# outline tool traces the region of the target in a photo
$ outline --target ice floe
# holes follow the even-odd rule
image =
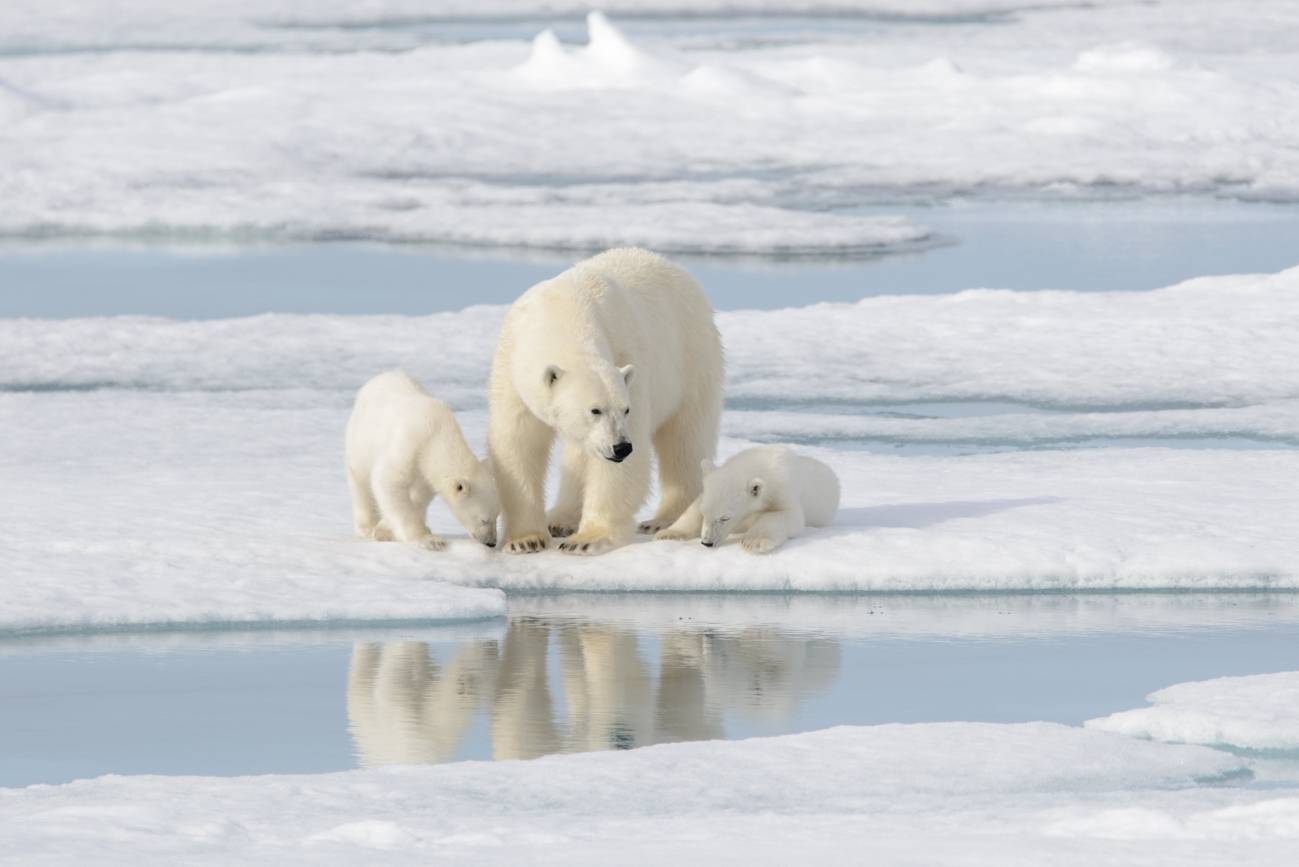
[[[12,495],[0,502],[0,552],[10,580],[0,624],[5,630],[201,621],[428,619],[483,616],[502,611],[500,595],[449,588],[435,580],[525,590],[847,591],[1253,589],[1298,587],[1299,514],[1293,492],[1299,461],[1294,449],[1079,448],[957,456],[905,456],[805,446],[838,469],[846,495],[836,525],[804,536],[770,557],[752,557],[731,545],[712,551],[686,543],[640,543],[589,561],[552,552],[528,557],[503,556],[468,541],[435,503],[432,528],[459,539],[445,555],[350,539],[340,436],[354,389],[375,371],[403,364],[455,407],[471,444],[484,442],[484,382],[503,308],[479,307],[428,317],[273,316],[200,322],[136,318],[0,321],[0,410],[7,432],[0,474]],[[1299,363],[1299,269],[1279,274],[1210,278],[1152,292],[1119,294],[967,292],[949,296],[872,298],[855,304],[719,315],[731,371],[723,457],[758,439],[799,441],[878,436],[903,441],[1000,440],[1006,449],[1056,440],[1149,435],[1294,440],[1297,397],[1292,373]],[[881,401],[1000,400],[1064,410],[913,419],[871,413]]]
[[[1299,365],[1299,267],[1276,274],[1201,278],[1156,291],[1129,293],[1022,292],[974,290],[948,295],[870,297],[854,304],[824,304],[780,310],[737,310],[717,315],[728,357],[728,397],[736,409],[816,411],[818,404],[839,403],[843,409],[868,411],[871,404],[925,401],[1011,401],[1067,409],[1120,409],[1125,413],[1043,418],[1026,426],[1026,436],[1071,437],[1101,434],[1249,433],[1289,437],[1298,390],[1292,373]],[[0,390],[37,391],[103,388],[247,390],[309,388],[353,390],[377,370],[403,365],[460,409],[483,407],[487,369],[505,307],[483,307],[422,317],[273,315],[217,321],[181,321],[135,317],[59,320],[0,320]],[[904,429],[906,423],[848,418],[838,423],[848,435],[870,435],[866,425]],[[995,419],[964,422],[967,436],[1005,434],[1009,424]],[[804,435],[826,431],[825,419],[810,419]],[[793,434],[788,416],[771,418]],[[1177,410],[1156,420],[1149,410]]]
[[[1246,750],[1299,750],[1299,671],[1236,677],[1227,677],[1172,686],[1150,694],[1151,707],[1126,711],[1086,722],[1087,727],[1161,741],[1229,746]]]
[[[4,845],[36,863],[184,860],[188,863],[338,863],[382,857],[387,863],[505,863],[523,858],[543,863],[633,863],[707,859],[725,863],[786,863],[793,856],[825,862],[1004,864],[1093,864],[1122,854],[1247,858],[1251,863],[1282,864],[1299,850],[1299,799],[1234,788],[1202,786],[1248,774],[1244,760],[1208,748],[1159,744],[1047,723],[1009,725],[952,723],[835,729],[777,738],[663,745],[629,752],[595,753],[510,762],[393,768],[311,776],[199,777],[107,777],[64,785],[0,790]]]
[[[817,25],[791,43],[707,38],[698,26],[628,36],[615,20],[591,13],[586,40],[565,42],[544,24],[576,6],[524,3],[429,10],[418,3],[197,4],[182,13],[158,3],[83,4],[18,2],[0,10],[0,114],[3,120],[0,234],[23,237],[93,234],[171,238],[344,238],[578,249],[628,242],[693,252],[836,255],[878,252],[932,240],[924,226],[854,212],[882,202],[1003,194],[1032,197],[1197,194],[1292,201],[1299,197],[1299,77],[1289,36],[1299,27],[1292,5],[1266,2],[1255,15],[1238,15],[1220,4],[1014,4],[996,3],[877,4],[873,3],[711,4],[715,12],[845,13],[876,24],[845,35]],[[439,33],[467,12],[471,23],[520,13],[538,19],[530,33],[477,31],[450,43]],[[628,2],[611,8],[661,15],[701,9]],[[992,25],[960,16],[1007,12]]]

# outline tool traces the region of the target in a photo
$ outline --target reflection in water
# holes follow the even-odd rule
[[[552,753],[635,748],[658,743],[723,738],[727,714],[762,723],[781,723],[794,717],[804,699],[829,687],[839,671],[840,647],[833,639],[803,636],[771,628],[752,628],[734,632],[674,630],[657,636],[658,664],[654,667],[643,657],[637,634],[624,626],[573,619],[522,617],[511,620],[502,641],[474,641],[463,644],[445,669],[435,662],[423,642],[362,643],[354,646],[348,686],[348,718],[360,765],[447,762],[457,755],[481,708],[489,725],[492,753],[495,759],[532,758]]]

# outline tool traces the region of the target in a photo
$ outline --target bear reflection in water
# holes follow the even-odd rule
[[[510,621],[503,639],[464,642],[445,667],[434,660],[424,642],[361,643],[354,647],[348,687],[349,726],[361,766],[443,762],[457,758],[478,713],[487,715],[492,756],[497,759],[525,759],[553,753],[635,748],[659,743],[724,738],[728,716],[776,729],[792,720],[802,700],[828,687],[839,670],[838,642],[760,627],[731,632],[673,631],[658,635],[658,667],[647,664],[634,631],[610,624],[521,618]],[[552,685],[551,653],[558,661],[557,683]]]

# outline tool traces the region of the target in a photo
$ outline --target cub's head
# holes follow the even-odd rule
[[[446,480],[439,491],[454,516],[475,539],[489,547],[494,547],[497,540],[497,520],[501,510],[490,459],[484,459],[476,464],[474,469],[467,474]]]
[[[566,370],[554,365],[546,367],[543,374],[549,421],[569,443],[581,443],[589,453],[616,463],[625,460],[634,450],[627,431],[630,414],[635,410],[631,405],[629,389],[635,370],[630,364],[619,368],[611,367],[607,370]]]
[[[767,485],[762,478],[749,476],[742,468],[728,466],[716,467],[711,460],[704,459],[701,463],[703,474],[703,492],[700,499],[700,508],[702,515],[701,541],[704,546],[711,547],[723,543],[733,528],[746,518],[763,509],[766,501]]]

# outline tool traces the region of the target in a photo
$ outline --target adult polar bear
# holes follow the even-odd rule
[[[559,548],[577,554],[597,554],[630,541],[635,514],[647,497],[650,481],[650,442],[658,457],[661,499],[656,515],[639,529],[649,534],[669,525],[695,500],[702,488],[701,462],[714,454],[723,399],[724,370],[721,345],[712,309],[698,283],[683,269],[647,250],[630,248],[605,251],[528,290],[511,306],[500,334],[491,372],[489,444],[504,520],[504,550],[518,554],[546,549],[552,536],[567,536]],[[551,445],[556,432],[563,441],[562,474],[557,502],[548,514],[544,509],[544,481]]]

